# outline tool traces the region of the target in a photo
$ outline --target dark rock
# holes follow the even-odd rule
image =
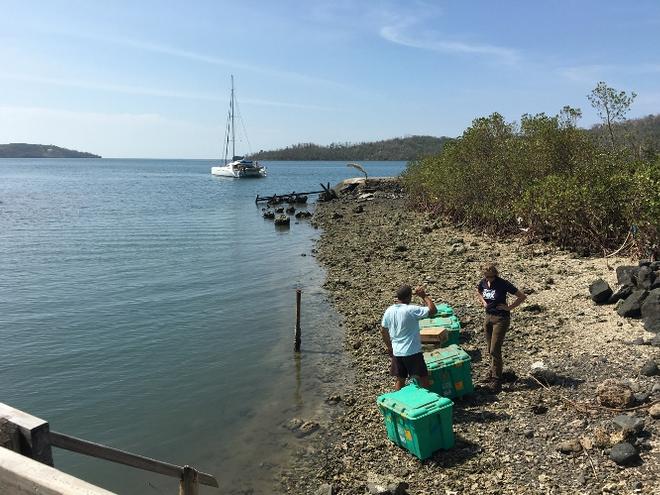
[[[642,404],[646,402],[650,396],[650,392],[642,392],[634,394],[634,398],[637,403]]]
[[[408,247],[404,245],[397,245],[394,250],[396,251],[394,252],[404,252],[408,250]]]
[[[625,434],[638,433],[643,429],[644,425],[644,420],[638,417],[626,415],[619,415],[613,419],[613,424],[622,430]]]
[[[645,376],[654,376],[658,374],[659,370],[657,365],[655,361],[653,360],[648,360],[642,367],[639,373]]]
[[[652,332],[659,333],[660,331],[660,288],[651,290],[643,302],[640,310],[640,314],[643,320],[645,329]]]
[[[518,377],[514,370],[507,370],[502,373],[502,381],[505,383],[515,383],[518,379]]]
[[[602,304],[606,303],[609,299],[613,292],[609,285],[605,281],[601,279],[597,279],[590,284],[589,289],[591,298],[594,302],[598,304]]]
[[[660,271],[655,270],[657,271],[653,272],[655,273],[655,279],[653,283],[651,284],[650,289],[650,290],[654,290],[660,288]]]
[[[536,404],[531,407],[531,410],[534,414],[539,415],[544,414],[548,411],[548,407],[542,404]]]
[[[645,259],[641,259],[643,260],[639,260],[638,265],[640,267],[647,267],[651,265],[651,260]]]
[[[644,337],[636,337],[631,343],[631,344],[636,345],[646,345],[646,343],[643,338]]]
[[[534,430],[530,429],[526,429],[524,432],[524,436],[529,439],[533,438],[534,436]]]
[[[610,297],[607,303],[610,304],[614,304],[620,300],[625,299],[633,293],[633,287],[629,285],[624,285],[615,291]]]
[[[625,265],[623,266],[618,266],[616,269],[617,281],[619,285],[636,285],[636,275],[639,268],[638,266]]]
[[[637,274],[637,287],[641,289],[645,289],[649,290],[655,279],[655,273],[649,266],[645,266],[640,268]]]
[[[336,219],[335,220],[343,218],[343,215],[341,213],[337,212],[333,212],[332,217],[332,219]]]
[[[361,205],[357,205],[359,206],[355,207],[353,211],[358,214],[364,212],[364,207]]]
[[[641,306],[648,293],[646,290],[637,290],[627,297],[617,309],[617,313],[622,317],[637,318],[641,318]]]
[[[625,466],[630,465],[636,462],[639,458],[637,452],[634,447],[630,443],[626,442],[621,443],[617,444],[611,449],[609,454],[610,458],[619,465]]]

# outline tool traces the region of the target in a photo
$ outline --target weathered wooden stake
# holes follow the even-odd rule
[[[295,331],[294,352],[300,352],[301,342],[300,314],[301,304],[301,289],[296,289],[296,322]]]
[[[198,472],[193,468],[185,464],[183,471],[180,483],[179,495],[199,495],[199,487]]]

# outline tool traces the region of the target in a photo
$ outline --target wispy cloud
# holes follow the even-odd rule
[[[93,34],[89,33],[49,30],[52,34],[130,48],[206,64],[228,67],[237,70],[243,70],[259,74],[285,79],[302,83],[330,87],[347,90],[351,90],[351,87],[343,83],[296,72],[271,68],[266,66],[247,64],[230,59],[219,57],[214,55],[186,50],[167,45],[125,37],[109,36]]]
[[[516,64],[521,58],[517,50],[489,44],[473,43],[443,39],[438,32],[431,30],[421,31],[415,27],[422,22],[414,17],[398,23],[381,27],[379,33],[381,37],[390,42],[409,47],[457,55],[476,55],[488,57],[493,61],[510,65]]]
[[[196,100],[226,102],[228,97],[208,93],[190,92],[166,89],[140,87],[69,79],[17,74],[0,73],[0,79],[39,84],[50,85],[116,93]],[[332,111],[337,110],[331,107],[308,104],[283,102],[259,99],[241,98],[241,103],[249,105],[278,107],[325,111]]]

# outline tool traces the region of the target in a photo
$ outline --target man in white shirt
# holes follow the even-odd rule
[[[381,326],[381,334],[391,360],[391,374],[396,377],[395,389],[399,390],[404,386],[408,377],[415,377],[422,387],[429,388],[428,371],[422,353],[420,334],[419,320],[434,316],[436,312],[436,305],[421,286],[415,288],[414,293],[422,299],[426,306],[410,305],[413,291],[410,286],[404,285],[396,292],[396,302],[386,310],[383,316]]]

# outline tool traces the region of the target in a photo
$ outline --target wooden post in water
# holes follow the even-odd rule
[[[300,320],[301,298],[301,289],[296,289],[296,320],[295,331],[294,352],[300,352],[301,342],[301,333]]]
[[[199,495],[199,487],[198,472],[193,468],[188,465],[184,466],[181,478],[180,483],[179,495]]]

